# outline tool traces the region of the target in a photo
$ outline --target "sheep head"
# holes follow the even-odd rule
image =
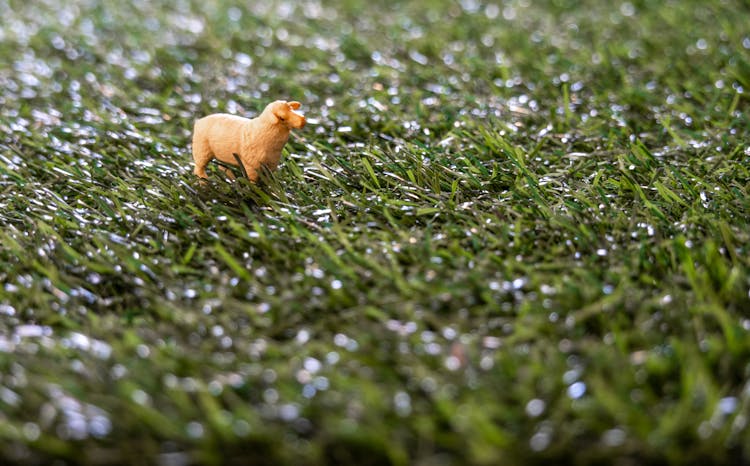
[[[264,111],[264,113],[269,113],[276,118],[276,122],[285,126],[288,128],[295,128],[299,129],[304,127],[306,123],[305,117],[301,114],[294,111],[300,108],[301,104],[296,101],[287,101],[279,100],[269,104]]]

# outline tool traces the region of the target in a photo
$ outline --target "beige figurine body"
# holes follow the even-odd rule
[[[280,100],[268,104],[264,110],[258,117],[250,119],[228,114],[213,114],[197,120],[194,127],[192,150],[195,164],[194,173],[201,178],[207,178],[206,166],[214,158],[227,164],[237,165],[236,154],[239,158],[249,179],[255,183],[263,166],[274,171],[278,166],[283,148],[288,140],[292,128],[303,128],[306,123],[305,117],[294,111],[300,108],[300,103],[295,101],[288,102]]]

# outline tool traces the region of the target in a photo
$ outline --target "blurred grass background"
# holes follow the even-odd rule
[[[749,464],[750,394],[749,136],[750,40],[747,3],[739,0],[662,2],[526,1],[453,1],[153,2],[0,0],[0,386],[0,457],[5,464],[403,464]],[[190,132],[194,118],[220,111],[251,117],[276,98],[300,99],[311,125],[292,135],[279,170],[258,185],[226,182],[215,169],[209,186],[199,185],[191,173]]]

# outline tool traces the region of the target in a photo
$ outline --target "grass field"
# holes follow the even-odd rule
[[[745,0],[628,2],[499,0],[238,2],[221,1],[0,0],[0,464],[496,465],[501,464],[750,464],[750,8]],[[277,97],[300,100],[310,124],[290,138],[279,170],[258,184],[227,181],[214,166],[207,186],[191,174],[190,134],[194,118],[219,111],[252,116]]]

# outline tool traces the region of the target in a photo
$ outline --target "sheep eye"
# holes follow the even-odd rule
[[[280,121],[285,121],[285,118],[281,117],[278,117]]]

